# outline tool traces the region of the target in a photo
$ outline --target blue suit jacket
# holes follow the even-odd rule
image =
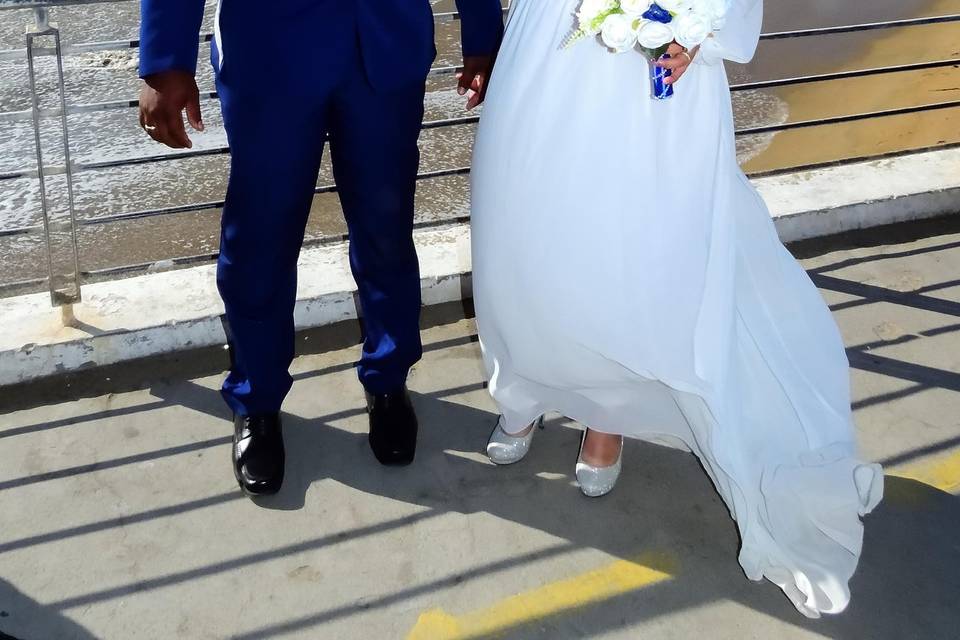
[[[335,76],[338,63],[352,47],[360,46],[369,79],[376,88],[387,89],[422,79],[435,57],[434,20],[429,0],[229,0],[222,0],[219,15],[219,46],[213,49],[214,64],[231,84],[240,87],[250,81],[263,86],[263,82],[305,87]],[[196,71],[199,35],[204,9],[204,0],[141,0],[140,77],[167,70]],[[460,15],[464,55],[486,55],[494,52],[501,38],[503,25],[500,0],[456,0]]]

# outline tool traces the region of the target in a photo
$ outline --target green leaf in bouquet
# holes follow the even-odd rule
[[[645,47],[639,47],[645,56],[652,60],[657,60],[663,56],[667,51],[669,47],[669,43],[663,45],[660,47],[653,49]]]
[[[616,2],[612,8],[599,14],[585,27],[577,29],[566,38],[562,44],[562,48],[567,48],[585,38],[598,32],[607,18],[612,15],[621,14],[625,13],[620,7],[619,2]]]

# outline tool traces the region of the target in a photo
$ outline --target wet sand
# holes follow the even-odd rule
[[[742,164],[746,172],[770,171],[788,167],[960,142],[960,108],[946,109],[779,132],[763,151]],[[787,105],[788,123],[960,100],[960,67],[954,65],[944,68],[888,74],[791,86],[769,92]],[[813,72],[820,73],[892,66],[918,62],[960,58],[960,24],[920,26],[873,32],[872,37],[856,44],[853,55],[836,58],[828,65],[821,62]],[[783,51],[796,45],[773,41],[762,45],[757,56],[763,60],[785,56],[799,57],[800,51]],[[939,0],[928,5],[919,15],[943,15],[960,12],[960,0]],[[819,42],[830,38],[819,37],[805,39],[820,51]]]

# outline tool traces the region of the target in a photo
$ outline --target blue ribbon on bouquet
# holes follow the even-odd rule
[[[672,84],[665,83],[665,79],[672,75],[671,71],[662,67],[656,66],[655,61],[650,67],[651,71],[652,93],[653,98],[661,100],[668,99],[674,95],[674,90]],[[654,2],[642,16],[645,19],[667,24],[674,19],[671,13]],[[661,60],[670,58],[669,54],[662,54]]]
[[[652,93],[653,99],[663,100],[674,96],[674,90],[673,85],[665,82],[666,78],[671,77],[672,73],[671,70],[658,66],[654,63],[650,65],[651,71]],[[663,60],[671,58],[668,54],[664,54],[660,59]]]

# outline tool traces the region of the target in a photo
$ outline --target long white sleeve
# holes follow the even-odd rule
[[[706,64],[717,64],[724,59],[740,63],[747,63],[753,58],[759,39],[763,14],[763,0],[731,0],[724,26],[716,32],[702,44],[697,57]]]

